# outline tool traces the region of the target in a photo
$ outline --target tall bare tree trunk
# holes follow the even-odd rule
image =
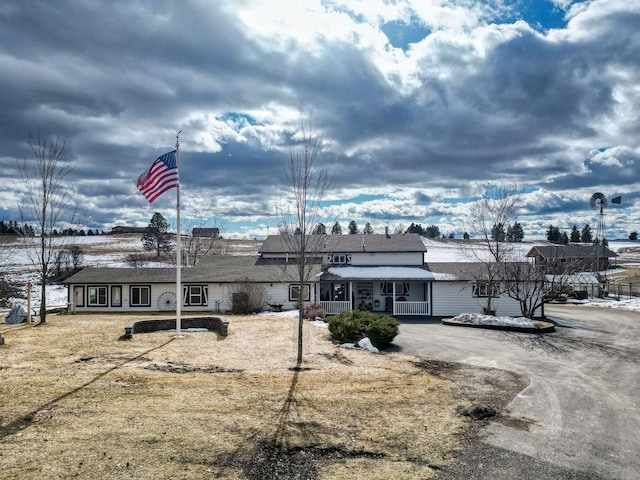
[[[71,147],[70,143],[57,137],[49,141],[38,132],[36,136],[29,134],[29,142],[34,159],[18,161],[18,165],[25,188],[24,192],[18,205],[22,221],[26,223],[37,223],[36,234],[39,241],[25,233],[30,261],[38,273],[41,285],[40,323],[46,323],[46,288],[52,266],[55,261],[54,251],[62,246],[54,244],[53,237],[56,230],[62,232],[76,221],[77,209],[70,201],[71,189],[65,180],[75,167],[67,160]],[[58,243],[64,243],[66,237],[60,235]]]
[[[280,222],[280,231],[290,252],[294,254],[296,263],[296,278],[291,280],[298,286],[299,304],[297,351],[296,363],[298,367],[302,364],[303,356],[304,296],[307,287],[312,281],[311,274],[313,267],[317,264],[322,245],[323,235],[312,235],[313,230],[319,220],[320,212],[320,204],[331,182],[328,178],[326,170],[320,159],[324,139],[323,135],[315,137],[312,126],[307,129],[301,121],[302,140],[299,145],[291,150],[285,176],[292,190],[292,195],[288,202],[276,205]]]

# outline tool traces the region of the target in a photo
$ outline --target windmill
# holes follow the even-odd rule
[[[594,254],[596,258],[596,268],[600,270],[601,260],[601,256],[605,256],[605,248],[607,244],[606,235],[605,210],[608,203],[607,198],[604,194],[597,192],[590,197],[590,205],[592,209],[598,211],[598,222],[594,246]],[[611,199],[611,203],[616,204],[621,204],[621,196],[616,196]],[[606,271],[605,273],[605,280],[606,278]]]

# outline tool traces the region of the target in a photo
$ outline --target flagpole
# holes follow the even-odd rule
[[[182,338],[181,329],[181,312],[182,298],[181,275],[181,253],[180,204],[180,192],[179,177],[178,180],[178,185],[176,189],[177,194],[176,209],[177,234],[176,241],[176,323],[176,333],[175,338]],[[181,132],[180,130],[176,135],[176,166],[179,176],[179,136]]]

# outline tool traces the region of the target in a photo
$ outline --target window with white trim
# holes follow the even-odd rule
[[[204,306],[208,305],[208,286],[204,285],[189,285],[184,287],[183,291],[184,293],[184,306]]]
[[[114,307],[121,307],[122,305],[122,286],[111,286],[111,306]]]
[[[289,301],[310,301],[310,285],[308,284],[303,285],[302,292],[300,292],[300,284],[290,284],[289,287]]]
[[[74,305],[77,307],[83,307],[84,305],[84,286],[74,286]]]
[[[133,307],[146,307],[151,306],[150,286],[146,285],[132,285],[130,288],[130,300],[129,304]]]
[[[107,286],[88,286],[88,306],[107,306]]]

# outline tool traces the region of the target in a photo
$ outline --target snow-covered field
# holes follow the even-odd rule
[[[84,251],[83,266],[93,266],[128,267],[126,259],[128,254],[144,252],[139,235],[126,235],[120,236],[102,235],[98,236],[75,237],[70,240],[65,238],[67,245],[79,245]],[[29,257],[30,250],[25,244],[23,239],[5,240],[0,246],[0,267],[7,277],[25,283],[30,280],[34,285],[32,296],[32,305],[39,306],[39,289],[36,275]],[[466,262],[473,261],[473,257],[460,241],[438,240],[424,238],[424,242],[427,248],[426,262]],[[618,258],[618,265],[640,265],[640,244],[631,242],[610,242],[609,248],[618,253],[623,250],[627,251]],[[587,304],[594,306],[640,311],[640,299],[617,300],[613,299],[590,299]],[[47,290],[47,308],[64,307],[67,302],[67,292],[64,286],[51,285]],[[522,242],[514,245],[523,256],[538,242]],[[16,304],[26,305],[26,301],[17,299]],[[0,310],[3,317],[9,310]]]

